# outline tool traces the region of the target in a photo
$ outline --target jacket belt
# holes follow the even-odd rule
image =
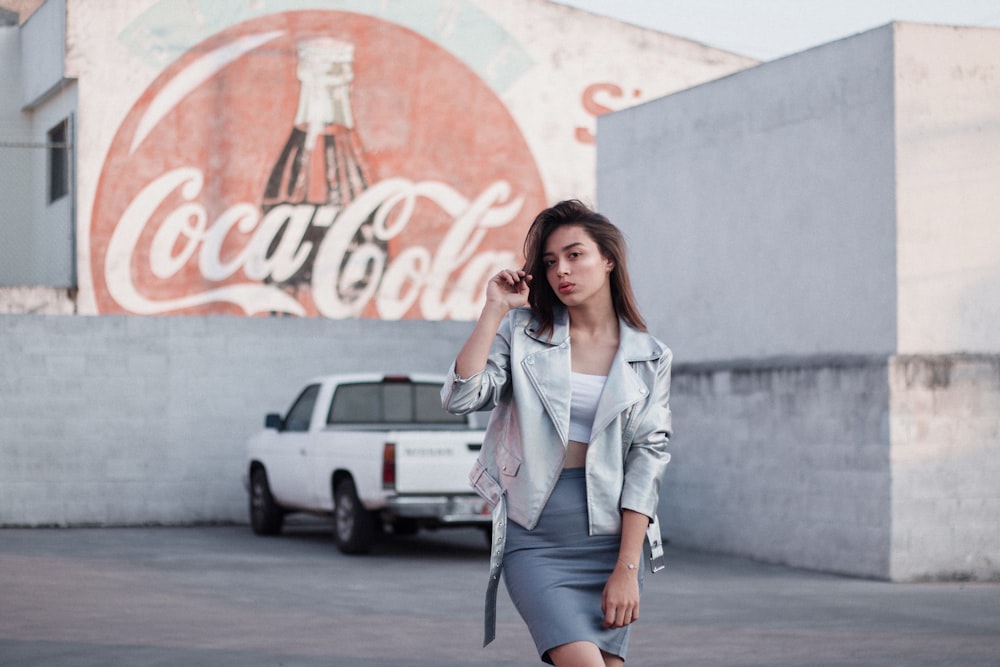
[[[658,521],[658,517],[655,513],[650,522],[646,532],[649,549],[649,563],[652,574],[658,572],[665,568],[664,559],[664,551],[662,543],[662,537]]]
[[[507,516],[506,505],[506,494],[502,494],[492,512],[492,521],[490,569],[485,605],[484,647],[494,640],[496,631],[496,604],[499,581],[501,575],[503,558],[505,548]]]
[[[488,645],[495,639],[496,629],[496,608],[498,588],[502,569],[506,538],[507,523],[506,494],[502,494],[492,512],[492,532],[489,579],[486,592],[484,616],[484,647]],[[655,514],[647,530],[647,539],[649,546],[649,563],[651,571],[655,574],[664,568],[664,551],[657,517]]]

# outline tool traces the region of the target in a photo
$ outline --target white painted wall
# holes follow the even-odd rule
[[[22,37],[22,54],[17,60],[9,61],[10,65],[20,66],[23,83],[21,106],[32,106],[61,85],[64,74],[64,64],[66,52],[66,0],[47,0],[35,11],[21,27]]]
[[[22,27],[0,30],[3,51],[0,70],[0,88],[3,92],[0,110],[0,140],[20,144],[16,147],[4,147],[0,156],[0,256],[0,284],[17,288],[66,288],[75,286],[75,205],[72,173],[70,177],[70,194],[52,203],[48,202],[49,152],[46,147],[48,131],[75,113],[77,106],[76,85],[63,78],[65,0],[49,0]],[[4,294],[0,310],[6,310],[20,301],[19,293],[8,290]],[[46,292],[50,297],[41,307],[47,310],[56,307],[61,294]]]
[[[894,197],[892,28],[886,27],[772,62],[627,110],[601,117],[598,122],[598,206],[631,237],[634,283],[652,329],[668,340],[681,360],[702,361],[797,355],[890,353],[896,348],[895,218]]]
[[[32,154],[39,150],[29,147],[34,138],[31,129],[30,117],[21,111],[21,69],[14,67],[0,67],[0,285],[23,284],[24,277],[30,274],[32,257],[30,240],[32,217],[30,201],[24,194],[33,190],[31,164]],[[0,27],[0,63],[18,62],[20,56],[20,36],[17,27]]]
[[[1000,29],[951,29],[899,23],[896,27],[895,79],[897,148],[899,351],[906,354],[959,352],[992,353],[1000,351]]]
[[[77,284],[75,266],[76,259],[75,186],[73,174],[76,168],[75,158],[77,151],[74,143],[70,150],[70,163],[69,194],[49,203],[49,150],[34,150],[31,154],[31,198],[32,209],[30,235],[32,264],[27,285],[57,287],[72,287]],[[77,85],[67,80],[31,112],[34,142],[43,146],[47,141],[49,130],[65,120],[69,120],[71,143],[75,135],[77,98]]]
[[[592,145],[581,146],[577,133],[593,136],[597,130],[596,118],[583,104],[587,88],[580,82],[608,84],[606,88],[593,93],[592,101],[610,111],[627,108],[754,65],[757,60],[552,2],[535,0],[475,0],[478,5],[516,37],[537,65],[520,78],[503,97],[538,159],[551,201],[572,197],[594,200],[596,158]]]

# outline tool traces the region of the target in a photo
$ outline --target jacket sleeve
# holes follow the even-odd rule
[[[508,313],[503,320],[495,337],[484,370],[468,378],[462,378],[456,372],[456,363],[452,362],[441,391],[442,408],[453,414],[462,414],[494,408],[502,395],[507,390],[510,376],[510,344],[512,327],[511,320],[512,314]]]
[[[668,348],[657,363],[655,380],[649,399],[646,403],[643,414],[639,415],[637,425],[626,449],[624,468],[624,482],[620,505],[621,509],[629,509],[651,517],[655,516],[659,500],[659,487],[667,465],[671,457],[667,449],[672,430],[672,423],[669,402],[672,355]]]

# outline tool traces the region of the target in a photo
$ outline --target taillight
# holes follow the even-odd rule
[[[394,489],[396,481],[395,452],[396,447],[394,443],[385,443],[383,454],[382,477],[382,484],[384,489]]]

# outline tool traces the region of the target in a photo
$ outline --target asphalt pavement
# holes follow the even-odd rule
[[[250,667],[265,666],[442,667],[540,665],[526,630],[501,586],[497,642],[481,648],[483,593],[489,555],[482,532],[469,528],[381,540],[370,556],[344,556],[336,550],[325,524],[304,520],[276,538],[255,537],[246,526],[95,529],[0,529],[0,663],[3,667],[160,666]],[[1000,583],[967,582],[896,584],[836,576],[668,547],[666,571],[647,576],[640,619],[633,632],[627,665],[700,667],[797,666],[1000,667]]]

